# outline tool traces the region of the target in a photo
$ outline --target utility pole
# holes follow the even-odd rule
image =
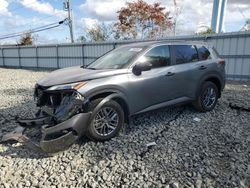
[[[224,17],[227,1],[228,0],[214,0],[213,5],[212,19],[211,23],[211,27],[214,32],[219,33],[221,32],[223,27],[224,21]]]
[[[74,43],[74,38],[73,27],[72,12],[71,4],[71,0],[65,0],[64,5],[64,10],[67,11],[68,11],[68,24],[70,32],[71,42],[72,43]]]

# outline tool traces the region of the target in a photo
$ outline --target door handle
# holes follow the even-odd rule
[[[207,67],[203,65],[199,67],[199,70],[203,70],[207,68]]]
[[[171,72],[169,72],[164,76],[172,76],[176,73]]]

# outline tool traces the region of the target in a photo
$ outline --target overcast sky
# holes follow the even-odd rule
[[[0,0],[0,36],[21,31],[30,29],[63,20],[66,16],[66,12],[62,10],[63,5],[62,4],[63,0]],[[95,22],[115,22],[117,19],[117,11],[126,4],[126,0],[76,0],[72,0],[72,6],[74,14],[74,25],[76,38],[82,34],[87,27],[91,27]],[[181,35],[185,35],[194,33],[200,25],[206,25],[210,26],[212,11],[212,6],[213,0],[177,0],[177,4],[180,9],[180,14],[178,18],[177,29],[177,34]],[[228,0],[226,9],[224,29],[227,32],[238,31],[244,24],[247,19],[250,19],[250,0]],[[47,31],[41,32],[38,35],[38,43],[44,43],[65,42],[69,41],[69,33],[67,25],[63,25],[58,28]],[[160,2],[162,6],[166,7],[166,11],[169,11],[173,13],[173,0],[145,0],[149,3]],[[0,43],[7,42],[14,42],[18,40],[18,38],[8,39],[9,40],[0,41]]]

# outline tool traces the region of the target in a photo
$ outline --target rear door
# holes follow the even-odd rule
[[[175,62],[174,69],[175,79],[176,85],[179,87],[176,87],[176,97],[185,97],[194,98],[197,86],[204,72],[205,72],[206,66],[204,66],[204,63],[199,61],[199,55],[197,49],[195,45],[187,44],[183,44],[185,45],[173,45],[174,51],[174,64]]]
[[[209,72],[214,70],[213,63],[210,61],[214,61],[211,57],[209,50],[204,46],[202,45],[194,45],[186,44],[184,45],[173,45],[174,51],[174,62],[175,66],[176,83],[181,87],[178,87],[178,95],[179,97],[186,96],[194,100],[197,89],[197,87],[199,87],[200,80]]]

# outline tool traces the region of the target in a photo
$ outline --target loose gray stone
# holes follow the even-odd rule
[[[89,187],[144,187],[183,187],[221,187],[225,184],[229,187],[250,187],[249,182],[250,167],[249,165],[250,149],[248,145],[250,132],[249,127],[250,117],[248,112],[234,110],[228,107],[229,102],[239,105],[250,106],[250,87],[242,87],[247,83],[235,82],[228,82],[223,92],[218,104],[212,112],[200,113],[189,106],[179,107],[172,107],[150,112],[132,117],[131,124],[124,133],[110,141],[97,143],[84,139],[75,144],[67,150],[50,157],[46,157],[29,149],[21,144],[0,144],[0,187]],[[32,98],[34,85],[36,81],[49,73],[48,71],[0,68],[0,134],[14,129],[17,125],[14,120],[15,116],[30,117],[36,112],[37,108]],[[148,149],[145,144],[154,141],[158,145]],[[203,120],[198,123],[193,121],[194,116]]]

